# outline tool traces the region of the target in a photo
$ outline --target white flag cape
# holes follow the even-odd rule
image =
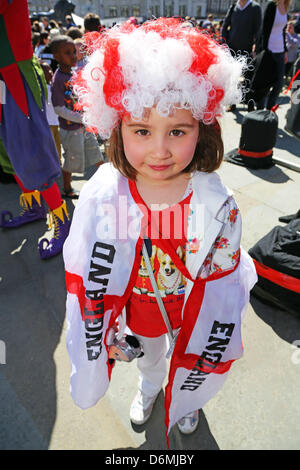
[[[249,301],[249,292],[257,280],[255,268],[249,255],[239,246],[241,231],[240,219],[235,220],[238,210],[229,190],[223,186],[217,174],[197,172],[192,176],[193,192],[190,203],[190,214],[188,221],[187,240],[198,241],[196,249],[186,250],[186,267],[190,274],[185,291],[185,301],[182,316],[182,325],[171,360],[168,384],[165,391],[165,400],[167,433],[179,419],[195,409],[199,409],[216,394],[226,379],[231,363],[242,356],[241,322]],[[67,347],[72,364],[71,379],[71,394],[76,404],[84,409],[95,405],[108,388],[113,367],[108,362],[107,331],[121,313],[132,291],[140,262],[142,244],[141,231],[145,217],[143,208],[136,204],[131,193],[128,180],[109,164],[104,164],[84,186],[73,215],[71,229],[63,250],[66,274],[67,298]],[[213,251],[216,241],[227,240],[227,245],[234,246],[239,262],[233,263],[225,245],[218,244],[221,249]],[[217,268],[206,277],[199,277],[200,269],[209,256]]]

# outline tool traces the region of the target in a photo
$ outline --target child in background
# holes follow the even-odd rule
[[[72,188],[71,183],[72,173],[84,173],[85,169],[102,161],[103,159],[98,143],[94,135],[86,131],[82,123],[82,116],[80,112],[76,111],[76,98],[73,93],[71,81],[72,79],[72,70],[76,65],[77,59],[74,41],[69,36],[56,36],[51,44],[51,49],[55,58],[59,65],[53,79],[52,90],[52,103],[55,111],[59,117],[60,133],[61,142],[64,152],[63,176],[64,186],[62,196],[73,199],[78,199],[79,193]]]
[[[84,40],[81,38],[76,38],[74,41],[76,49],[77,61],[76,68],[77,70],[83,68],[86,63],[85,55],[83,51],[84,45]]]
[[[168,384],[165,391],[166,426],[168,434],[175,422],[182,433],[189,434],[196,430],[199,419],[198,411],[222,387],[232,362],[242,356],[241,320],[247,308],[250,291],[256,281],[255,268],[249,255],[240,248],[241,216],[231,191],[224,186],[215,172],[223,159],[223,144],[217,118],[222,115],[228,105],[241,102],[239,85],[244,65],[208,36],[195,28],[187,28],[176,18],[161,18],[145,23],[140,27],[127,22],[95,37],[86,66],[74,86],[84,110],[84,122],[94,128],[104,140],[109,138],[109,159],[84,186],[74,212],[70,234],[64,246],[64,258],[66,271],[68,332],[67,345],[72,364],[71,393],[76,404],[82,408],[93,406],[106,392],[115,363],[110,354],[117,322],[126,310],[126,327],[141,343],[144,355],[138,357],[139,380],[138,391],[131,405],[130,418],[134,424],[143,424],[148,420],[166,375],[167,329],[160,312],[142,253],[145,237],[153,272],[171,327],[178,335],[171,359]]]
[[[46,62],[41,62],[41,66],[43,70],[45,77],[47,83],[48,97],[46,104],[46,112],[47,118],[50,128],[57,150],[60,162],[62,166],[61,144],[59,132],[59,124],[58,117],[54,110],[52,103],[52,97],[51,87],[53,76],[53,72],[51,66]]]
[[[48,31],[44,31],[40,33],[40,40],[39,44],[36,48],[34,52],[37,57],[40,58],[40,55],[45,48],[49,43],[50,39],[49,38],[49,33]]]

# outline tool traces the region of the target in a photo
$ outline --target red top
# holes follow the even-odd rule
[[[152,254],[150,259],[156,281],[173,330],[181,326],[181,314],[184,301],[185,279],[179,268],[185,265],[185,253],[187,222],[191,193],[177,204],[161,211],[151,211],[147,208],[148,216],[148,235],[152,243]],[[141,256],[140,266],[133,290],[126,305],[127,324],[134,333],[149,337],[157,337],[167,332],[147,271],[143,257]],[[130,190],[135,202],[147,207],[137,190],[135,182],[130,181]]]

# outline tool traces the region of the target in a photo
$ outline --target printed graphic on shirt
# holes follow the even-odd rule
[[[76,111],[77,109],[77,104],[76,99],[73,93],[73,90],[72,85],[70,80],[64,82],[65,89],[64,92],[64,100],[65,106],[69,109],[73,111]]]
[[[156,282],[161,295],[164,298],[170,295],[183,295],[185,291],[185,279],[178,268],[176,266],[168,253],[164,253],[161,249],[154,245],[152,245],[152,251],[150,261]],[[141,256],[141,261],[136,282],[132,292],[138,294],[146,294],[151,297],[155,296],[155,295],[143,256]],[[185,263],[185,246],[178,246],[176,252],[179,258]]]

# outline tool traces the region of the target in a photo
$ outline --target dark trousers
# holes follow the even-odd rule
[[[266,92],[264,97],[257,102],[257,109],[265,109],[263,108],[271,109],[277,102],[278,97],[281,91],[284,81],[285,66],[284,59],[284,52],[280,53],[272,53],[273,59],[276,66],[276,75],[277,77],[275,82]]]

